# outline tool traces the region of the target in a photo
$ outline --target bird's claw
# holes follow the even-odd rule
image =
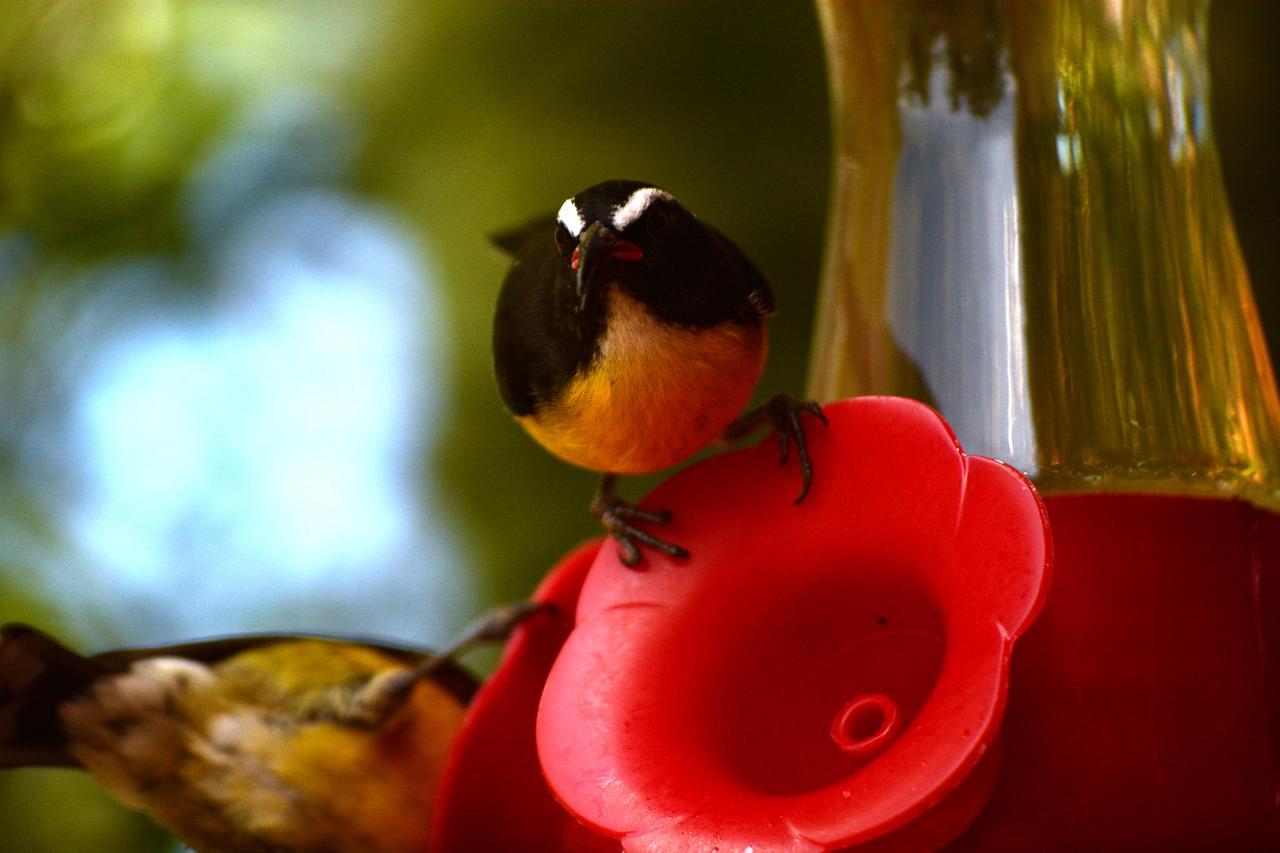
[[[789,459],[791,447],[794,443],[802,474],[802,488],[794,503],[800,504],[809,492],[812,479],[812,464],[801,419],[803,415],[811,415],[819,419],[824,426],[829,426],[828,421],[820,405],[814,400],[798,400],[786,394],[778,394],[767,403],[764,408],[777,436],[780,450],[780,465],[785,466]]]
[[[638,565],[642,558],[637,542],[647,545],[675,558],[688,558],[689,552],[631,524],[631,519],[657,524],[667,523],[672,516],[668,510],[649,511],[611,495],[597,496],[591,507],[591,512],[600,520],[602,525],[619,544],[621,562],[630,568]]]

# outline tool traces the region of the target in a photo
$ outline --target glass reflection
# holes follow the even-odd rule
[[[954,109],[947,96],[948,75],[938,54],[926,98],[904,97],[900,103],[902,141],[893,185],[886,321],[899,347],[914,362],[933,404],[948,413],[961,444],[969,451],[1003,459],[1029,473],[1035,473],[1035,446],[1031,428],[1019,241],[1019,204],[1015,171],[1013,107],[1009,98],[1003,98],[982,117],[966,109]],[[968,381],[975,374],[996,379],[988,384]],[[1013,90],[1013,80],[1005,75],[1005,90]]]

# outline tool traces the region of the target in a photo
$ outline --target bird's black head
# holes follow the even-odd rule
[[[597,184],[565,201],[557,212],[555,238],[562,264],[572,271],[575,306],[580,315],[598,305],[611,283],[644,305],[655,317],[685,326],[709,326],[731,320],[753,322],[772,310],[772,298],[763,279],[737,248],[712,227],[702,222],[667,191],[645,182],[614,180]]]

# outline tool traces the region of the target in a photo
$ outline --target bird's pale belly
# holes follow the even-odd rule
[[[623,474],[654,472],[680,463],[719,437],[749,402],[763,367],[766,348],[763,327],[729,324],[710,330],[694,331],[644,325],[645,320],[631,317],[632,323],[615,315],[599,361],[592,369],[575,377],[553,404],[519,420],[528,432],[551,453],[575,465],[598,471]]]

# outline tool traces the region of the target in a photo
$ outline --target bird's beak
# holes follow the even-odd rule
[[[576,288],[579,312],[585,307],[588,293],[588,286],[595,270],[607,257],[623,261],[641,260],[644,256],[643,250],[637,245],[621,238],[606,226],[597,221],[586,228],[579,239],[579,245],[573,255],[572,265],[576,272]]]

